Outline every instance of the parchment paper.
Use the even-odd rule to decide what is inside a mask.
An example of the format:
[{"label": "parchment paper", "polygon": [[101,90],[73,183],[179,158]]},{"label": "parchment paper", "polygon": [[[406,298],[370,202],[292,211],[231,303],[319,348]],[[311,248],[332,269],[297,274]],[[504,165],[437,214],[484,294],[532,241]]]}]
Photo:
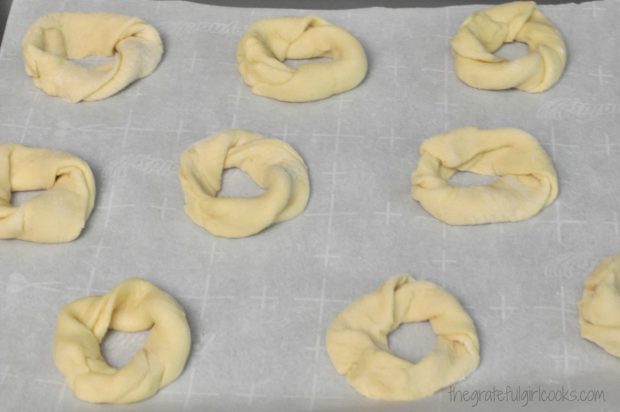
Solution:
[{"label": "parchment paper", "polygon": [[[449,41],[464,18],[481,6],[428,9],[369,9],[315,12],[354,33],[366,47],[370,65],[367,80],[353,91],[318,102],[302,104],[283,103],[252,95],[236,71],[235,47],[245,27],[258,18],[279,15],[304,15],[307,11],[223,8],[179,2],[76,0],[17,0],[12,8],[0,57],[0,140],[68,150],[88,161],[97,176],[98,203],[80,239],[68,244],[42,245],[18,241],[0,241],[0,409],[5,411],[162,410],[362,410],[441,411],[472,409],[469,402],[453,402],[448,389],[419,402],[387,403],[363,399],[332,368],[324,348],[325,330],[340,310],[363,293],[376,289],[389,275],[404,273],[441,283],[465,305],[477,325],[482,346],[480,368],[454,389],[471,391],[498,388],[605,389],[606,402],[531,402],[526,410],[618,410],[619,360],[579,337],[576,303],[581,296],[583,281],[600,259],[620,251],[620,140],[620,72],[620,3],[612,1],[541,7],[565,35],[570,57],[563,79],[545,94],[481,91],[463,85],[453,74]],[[186,309],[193,332],[193,351],[183,375],[149,401],[118,407],[90,405],[75,399],[52,362],[51,347],[56,315],[61,306],[82,296],[105,292],[129,276],[143,276],[174,295]],[[419,142],[438,133],[464,126],[522,128],[539,138],[555,161],[562,189],[557,201],[537,216],[521,223],[450,227],[430,217],[410,196],[410,174],[417,164]],[[177,171],[179,155],[187,146],[212,132],[236,126],[287,140],[304,156],[310,170],[312,194],[305,214],[250,238],[231,240],[215,238],[185,217]],[[20,45],[23,33],[38,16],[61,10],[114,11],[142,17],[159,29],[167,51],[157,71],[117,95],[100,102],[71,104],[37,90],[23,68]],[[395,352],[415,360],[433,348],[434,338],[429,326],[403,327],[392,335]],[[103,348],[113,365],[122,365],[144,341],[145,334],[112,334]],[[225,195],[256,194],[259,190],[241,173],[226,173]],[[474,410],[520,410],[522,402],[480,402]]]}]

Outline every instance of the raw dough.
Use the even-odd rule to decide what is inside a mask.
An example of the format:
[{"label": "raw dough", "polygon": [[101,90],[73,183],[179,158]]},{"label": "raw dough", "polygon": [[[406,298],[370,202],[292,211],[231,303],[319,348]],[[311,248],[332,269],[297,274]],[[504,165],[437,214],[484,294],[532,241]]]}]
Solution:
[{"label": "raw dough", "polygon": [[583,297],[579,303],[579,320],[581,327],[581,337],[596,343],[611,354],[620,357],[620,253],[604,260],[599,264],[585,281]]},{"label": "raw dough", "polygon": [[[474,323],[456,299],[442,288],[428,281],[418,281],[408,276],[400,275],[389,278],[382,287],[360,298],[339,314],[327,332],[326,348],[332,362],[338,373],[345,375],[349,383],[359,392],[367,397],[388,400],[412,400],[430,395],[438,390],[463,379],[475,370],[479,363],[479,343]],[[415,364],[400,358],[389,352],[387,336],[402,323],[429,321],[437,336],[437,345],[435,350]]]},{"label": "raw dough", "polygon": [[[50,95],[64,97],[72,102],[101,100],[115,94],[137,79],[147,76],[158,66],[163,52],[163,46],[157,30],[138,18],[110,13],[94,13],[62,12],[47,15],[38,19],[25,34],[22,44],[27,73],[33,78],[35,85]],[[96,66],[86,67],[70,60],[84,58],[90,56],[111,56],[115,54],[114,61]]]},{"label": "raw dough", "polygon": [[[68,153],[42,148],[35,148],[9,143],[0,145],[0,239],[19,239],[44,243],[68,242],[78,237],[93,209],[95,198],[95,181],[91,170],[86,162]],[[12,191],[47,190],[16,207],[11,204]]]},{"label": "raw dough", "polygon": [[[456,74],[464,82],[472,87],[494,90],[516,88],[529,92],[542,92],[553,86],[562,75],[567,59],[566,47],[561,34],[556,28],[536,7],[536,3],[531,1],[518,1],[490,7],[475,13],[466,19],[452,41],[452,49]],[[526,43],[529,49],[529,54],[511,62],[492,54],[505,43],[509,43],[514,41]]]},{"label": "raw dough", "polygon": [[[191,340],[189,325],[182,307],[169,295],[147,281],[139,278],[129,278],[104,295],[84,297],[67,305],[60,311],[55,335],[53,353],[55,364],[65,377],[69,386],[80,400],[97,403],[127,403],[139,401],[154,395],[157,391],[177,378],[183,370],[189,353]],[[144,331],[150,328],[150,332],[145,344],[126,365],[119,369],[112,368],[107,364],[100,351],[100,344],[109,329],[128,332]]]},{"label": "raw dough", "polygon": [[[237,56],[240,72],[246,84],[250,86],[255,94],[289,102],[301,102],[319,100],[355,88],[365,77],[367,70],[367,61],[364,49],[357,39],[347,31],[315,16],[305,17],[282,17],[258,20],[250,26],[237,46]],[[331,61],[310,62],[295,68],[282,63],[287,59],[308,59],[316,57],[329,57]]]},{"label": "raw dough", "polygon": [[[441,134],[424,141],[421,146],[419,163],[412,175],[412,196],[431,214],[438,219],[449,224],[460,225],[524,220],[533,216],[554,201],[558,193],[557,176],[551,161],[537,140],[529,134],[519,129],[507,128],[482,130],[472,127],[466,127]],[[480,174],[501,177],[489,185],[468,187],[451,185],[448,181],[457,171],[467,171]]]},{"label": "raw dough", "polygon": [[[306,165],[297,152],[288,144],[278,139],[264,138],[260,135],[237,129],[232,129],[215,134],[192,145],[182,155],[179,175],[185,198],[185,211],[191,219],[214,235],[225,237],[243,237],[255,234],[274,223],[292,219],[304,210],[309,197],[309,182]],[[261,195],[250,198],[224,198],[216,197],[221,188],[223,170],[235,167],[249,174],[256,183],[267,191]]]}]

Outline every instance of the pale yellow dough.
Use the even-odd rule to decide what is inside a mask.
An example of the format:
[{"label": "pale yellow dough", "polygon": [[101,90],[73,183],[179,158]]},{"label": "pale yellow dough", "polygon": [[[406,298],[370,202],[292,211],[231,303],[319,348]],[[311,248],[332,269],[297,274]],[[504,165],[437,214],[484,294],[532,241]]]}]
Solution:
[{"label": "pale yellow dough", "polygon": [[[64,376],[70,388],[79,399],[95,403],[127,403],[139,401],[154,395],[157,391],[177,378],[183,370],[190,350],[191,339],[189,326],[183,309],[172,297],[149,282],[138,278],[130,278],[121,283],[104,295],[84,297],[65,306],[59,313],[54,341],[53,355],[55,364]],[[109,366],[101,354],[100,344],[109,329],[127,332],[143,331],[151,328],[150,332],[144,345],[125,366],[119,369]]]},{"label": "pale yellow dough", "polygon": [[[86,162],[68,153],[49,149],[28,147],[16,144],[0,144],[0,239],[18,239],[43,243],[55,243],[72,241],[79,236],[94,206],[95,196],[95,181],[91,170]],[[46,190],[16,207],[11,204],[12,192]]]},{"label": "pale yellow dough", "polygon": [[[420,157],[417,168],[412,175],[412,196],[434,217],[448,224],[461,225],[524,220],[536,215],[539,211],[553,202],[558,195],[558,182],[553,164],[540,144],[533,136],[519,129],[505,128],[483,130],[472,127],[467,127],[440,134],[424,141],[420,149]],[[452,186],[448,180],[459,171],[467,171],[484,175],[499,176],[497,180],[487,186]]]},{"label": "pale yellow dough", "polygon": [[[359,41],[347,31],[315,16],[305,17],[282,17],[258,20],[249,27],[239,43],[237,49],[238,68],[246,84],[250,86],[255,94],[289,102],[301,102],[319,100],[354,88],[365,78],[367,70],[367,61],[365,52]],[[306,63],[295,68],[282,63],[287,59],[308,59],[317,57],[329,57],[331,62],[319,61]]]},{"label": "pale yellow dough", "polygon": [[[51,96],[61,96],[72,102],[101,100],[118,92],[134,81],[150,74],[159,64],[163,51],[163,45],[157,30],[138,18],[110,13],[100,13],[62,12],[47,15],[38,19],[25,34],[22,45],[27,74],[33,78],[35,85]],[[113,56],[113,62],[87,67],[71,60],[94,56]]]},{"label": "pale yellow dough", "polygon": [[582,298],[578,305],[579,309],[579,321],[581,328],[581,336],[597,344],[614,356],[620,357],[620,253],[602,261],[586,279]]},{"label": "pale yellow dough", "polygon": [[[531,1],[516,1],[487,8],[473,14],[466,19],[452,41],[452,49],[456,74],[465,83],[475,88],[496,90],[514,88],[529,92],[542,92],[553,86],[562,75],[567,59],[566,47],[561,34],[557,29],[536,7],[536,3]],[[497,50],[505,43],[515,42],[527,43],[530,53],[520,58],[509,61],[493,54]]]},{"label": "pale yellow dough", "polygon": [[[436,284],[426,281],[419,281],[404,275],[390,277],[379,289],[361,297],[340,313],[327,331],[326,348],[329,356],[338,373],[345,375],[349,383],[360,393],[371,398],[387,400],[413,400],[431,395],[440,389],[462,380],[476,369],[479,363],[479,344],[476,329],[472,320],[457,300],[450,294]],[[389,352],[388,335],[402,323],[428,321],[437,335],[436,349],[417,363],[409,362]]]},{"label": "pale yellow dough", "polygon": [[[309,182],[307,168],[301,156],[288,144],[278,139],[266,138],[257,134],[237,129],[232,129],[215,134],[192,145],[182,154],[179,175],[185,199],[185,211],[192,220],[216,236],[235,238],[249,236],[257,233],[274,223],[289,220],[301,213],[305,209],[309,196]],[[261,196],[248,198],[230,198],[216,197],[221,188],[223,169],[238,168],[247,173],[260,186],[267,190]]]}]

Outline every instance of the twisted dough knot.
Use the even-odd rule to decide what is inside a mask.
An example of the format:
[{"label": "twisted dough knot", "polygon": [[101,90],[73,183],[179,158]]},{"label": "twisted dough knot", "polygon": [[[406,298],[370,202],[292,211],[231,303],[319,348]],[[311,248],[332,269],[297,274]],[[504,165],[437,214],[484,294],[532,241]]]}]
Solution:
[{"label": "twisted dough knot", "polygon": [[[553,86],[562,74],[567,60],[566,47],[561,34],[555,27],[536,7],[535,1],[517,1],[488,8],[473,14],[466,19],[452,41],[452,48],[456,73],[461,80],[472,87],[494,90],[516,88],[529,92],[542,92]],[[502,44],[516,41],[527,43],[530,54],[512,61],[508,61],[493,54]]]},{"label": "twisted dough knot", "polygon": [[[183,309],[172,297],[149,282],[138,278],[129,278],[104,295],[84,297],[63,307],[58,316],[53,352],[55,364],[65,377],[69,386],[78,398],[85,401],[99,403],[127,403],[139,401],[149,397],[178,377],[183,370],[189,353],[191,340],[190,331]],[[127,332],[143,331],[151,328],[150,333],[144,345],[124,367],[117,369],[109,366],[101,354],[100,344],[109,329]]]},{"label": "twisted dough knot", "polygon": [[[50,95],[63,97],[73,102],[98,100],[106,98],[118,92],[134,81],[150,74],[159,64],[163,51],[163,46],[157,30],[140,19],[111,13],[91,13],[63,12],[50,14],[40,18],[33,24],[24,36],[22,47],[27,73],[33,78],[35,85]],[[112,56],[115,52],[114,61],[90,67],[83,66],[68,59],[79,59],[91,56]]]},{"label": "twisted dough knot", "polygon": [[[306,165],[298,153],[288,144],[278,139],[264,138],[260,135],[237,129],[232,129],[213,135],[194,144],[182,154],[179,175],[185,199],[185,211],[192,220],[216,236],[229,237],[245,237],[259,232],[274,223],[289,220],[301,213],[305,209],[309,196],[309,182]],[[221,188],[223,170],[234,167],[243,170],[260,186],[267,190],[262,195],[250,198],[222,198],[216,197]]]},{"label": "twisted dough knot", "polygon": [[[93,209],[95,198],[95,181],[91,170],[87,163],[68,153],[41,148],[33,148],[15,144],[0,144],[0,239],[13,238],[44,243],[68,242],[78,237]],[[12,191],[47,190],[18,206],[11,205]]]},{"label": "twisted dough knot", "polygon": [[[473,321],[455,298],[439,286],[427,281],[417,281],[410,277],[401,275],[389,278],[382,287],[360,298],[339,314],[328,330],[326,341],[326,349],[333,365],[339,373],[345,375],[349,383],[360,393],[371,398],[390,400],[412,400],[430,395],[438,390],[461,380],[474,371],[479,363],[479,342]],[[436,349],[416,364],[404,360],[389,352],[387,336],[402,323],[429,321],[437,337]]]},{"label": "twisted dough knot", "polygon": [[[533,216],[554,201],[558,192],[557,176],[552,163],[544,150],[533,136],[519,129],[507,128],[482,130],[472,127],[467,127],[440,134],[423,142],[420,149],[420,157],[417,168],[412,175],[412,196],[434,217],[449,224],[460,225],[523,220]],[[489,185],[468,187],[452,186],[448,181],[457,171],[467,171],[480,174],[501,177]]]},{"label": "twisted dough knot", "polygon": [[578,305],[579,309],[579,321],[581,328],[581,336],[597,344],[611,354],[620,357],[620,254],[603,260],[586,279],[582,298]]},{"label": "twisted dough knot", "polygon": [[[345,30],[318,17],[308,16],[306,17],[284,17],[258,20],[249,27],[239,43],[237,50],[238,68],[245,83],[249,85],[255,94],[289,102],[302,102],[322,99],[354,88],[364,79],[367,69],[367,60],[363,47],[355,37]],[[287,59],[308,59],[317,57],[330,57],[330,62],[319,61],[306,63],[294,68],[282,63]]]}]

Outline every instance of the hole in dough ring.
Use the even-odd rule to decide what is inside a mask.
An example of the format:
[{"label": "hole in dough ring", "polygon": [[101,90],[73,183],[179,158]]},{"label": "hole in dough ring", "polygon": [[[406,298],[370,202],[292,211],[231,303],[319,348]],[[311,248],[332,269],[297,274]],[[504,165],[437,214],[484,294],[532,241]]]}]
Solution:
[{"label": "hole in dough ring", "polygon": [[[190,331],[183,309],[172,297],[149,282],[138,278],[131,278],[124,281],[104,295],[81,298],[63,307],[58,316],[53,352],[55,364],[64,376],[70,388],[79,399],[95,403],[129,403],[139,401],[149,397],[178,377],[183,370],[189,353],[191,340]],[[144,345],[125,366],[119,369],[109,366],[101,354],[100,343],[109,329],[127,332],[143,331],[151,328],[150,332]]]},{"label": "hole in dough ring", "polygon": [[[16,144],[0,144],[0,239],[18,239],[42,243],[57,243],[71,241],[78,237],[91,213],[94,206],[96,189],[92,171],[86,162],[68,153],[49,149],[28,147]],[[11,205],[12,192],[46,190],[20,205]]]},{"label": "hole in dough ring", "polygon": [[[256,234],[274,223],[292,219],[304,210],[309,198],[309,182],[307,168],[301,156],[288,144],[278,139],[266,138],[257,134],[237,129],[232,129],[215,134],[192,145],[182,154],[179,175],[185,199],[185,212],[197,224],[216,236],[236,238]],[[226,197],[216,197],[221,188],[223,170],[234,167],[243,170],[266,192],[256,197],[244,198]]]},{"label": "hole in dough ring", "polygon": [[[27,72],[33,79],[35,85],[49,95],[63,97],[72,102],[101,100],[113,95],[134,81],[151,74],[160,62],[163,52],[162,41],[156,29],[138,18],[110,13],[102,13],[61,12],[47,15],[36,20],[26,33],[21,43]],[[111,56],[115,55],[114,61],[90,67],[86,67],[69,59],[79,59],[91,56]]]},{"label": "hole in dough ring", "polygon": [[[561,34],[557,29],[536,7],[536,3],[531,1],[516,1],[487,8],[473,14],[466,19],[452,40],[452,50],[456,75],[465,83],[475,88],[496,90],[514,88],[529,92],[542,92],[553,86],[559,79],[563,73],[567,57],[566,47]],[[509,43],[514,41],[526,43],[529,49],[529,54],[513,61],[509,61],[493,54],[497,50],[505,43]]]},{"label": "hole in dough ring", "polygon": [[[337,316],[327,332],[326,349],[333,365],[340,374],[346,375],[347,380],[358,392],[370,398],[389,400],[413,400],[431,395],[439,390],[463,379],[475,370],[479,363],[479,343],[474,323],[458,301],[450,294],[436,284],[426,281],[419,281],[407,276],[399,275],[390,278],[378,289],[358,299]],[[436,349],[417,363],[410,362],[390,353],[388,345],[388,334],[395,330],[401,323],[429,321],[432,328],[437,335]]]},{"label": "hole in dough ring", "polygon": [[[367,70],[367,60],[365,52],[359,41],[347,31],[315,16],[305,17],[282,17],[258,20],[249,27],[240,41],[237,48],[238,69],[245,83],[250,86],[255,94],[289,102],[302,102],[318,100],[353,89],[365,78]],[[331,62],[320,61],[304,63],[295,69],[282,62],[287,59],[308,59],[317,57],[329,57]]]},{"label": "hole in dough ring", "polygon": [[[472,127],[466,127],[435,136],[424,141],[420,148],[420,156],[416,170],[412,173],[412,196],[434,217],[448,224],[461,225],[524,220],[530,218],[554,201],[558,193],[558,182],[553,164],[540,144],[533,136],[519,129],[505,128],[483,130]],[[490,185],[467,187],[451,185],[448,181],[457,171],[467,171],[484,175],[501,176]]]},{"label": "hole in dough ring", "polygon": [[579,320],[582,337],[595,343],[614,356],[620,357],[620,254],[603,260],[586,279],[582,298],[578,305],[579,309]]}]

